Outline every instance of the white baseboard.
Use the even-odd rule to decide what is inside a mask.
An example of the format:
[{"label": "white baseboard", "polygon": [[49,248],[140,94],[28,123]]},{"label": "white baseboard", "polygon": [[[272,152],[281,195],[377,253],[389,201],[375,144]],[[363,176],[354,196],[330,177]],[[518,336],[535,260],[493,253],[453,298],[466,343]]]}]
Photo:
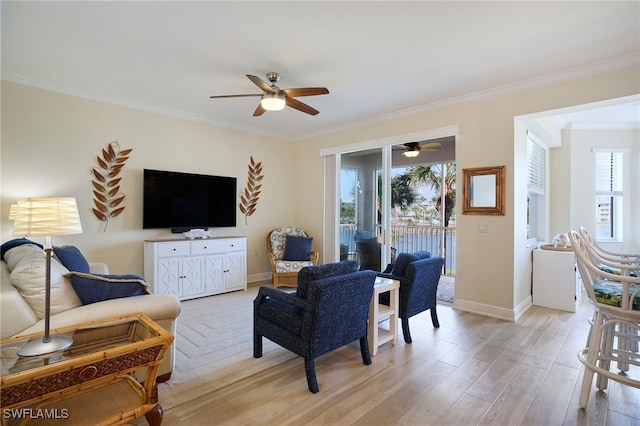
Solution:
[{"label": "white baseboard", "polygon": [[532,296],[530,296],[524,300],[519,304],[516,306],[515,311],[515,321],[516,321],[533,305],[532,302]]},{"label": "white baseboard", "polygon": [[481,315],[495,318],[507,321],[513,322],[517,319],[514,310],[470,301],[462,300],[455,298],[453,304],[453,308],[456,309]]}]

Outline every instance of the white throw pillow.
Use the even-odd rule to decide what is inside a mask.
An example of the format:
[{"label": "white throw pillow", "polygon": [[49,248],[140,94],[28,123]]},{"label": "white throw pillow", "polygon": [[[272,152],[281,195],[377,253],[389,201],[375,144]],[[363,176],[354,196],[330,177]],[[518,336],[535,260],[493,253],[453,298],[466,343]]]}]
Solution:
[{"label": "white throw pillow", "polygon": [[[29,304],[38,319],[43,319],[45,310],[46,258],[42,249],[34,245],[26,244],[11,249],[5,253],[5,259],[11,271],[10,277],[12,285],[16,287],[25,301]],[[51,259],[51,315],[77,307],[82,306],[81,302],[70,282],[63,274],[70,272],[55,259]]]}]

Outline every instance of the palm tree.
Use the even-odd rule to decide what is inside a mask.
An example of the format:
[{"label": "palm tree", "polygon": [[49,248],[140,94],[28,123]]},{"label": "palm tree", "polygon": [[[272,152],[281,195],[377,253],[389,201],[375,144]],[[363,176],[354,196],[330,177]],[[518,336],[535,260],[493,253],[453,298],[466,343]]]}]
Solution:
[{"label": "palm tree", "polygon": [[[407,173],[409,181],[415,185],[424,184],[428,185],[439,194],[441,194],[442,182],[442,164],[434,164],[411,167]],[[444,226],[447,228],[455,207],[456,191],[456,167],[454,162],[444,163],[446,169],[446,173],[444,179],[444,197],[445,201],[444,218]],[[441,206],[442,200],[440,195],[434,196],[436,206],[436,210],[441,213]]]},{"label": "palm tree", "polygon": [[[412,187],[413,186],[408,174],[400,174],[392,177],[391,184],[391,208],[399,207],[403,211],[407,211],[410,207],[410,206],[416,202],[416,194]],[[381,215],[382,207],[381,209],[382,191],[382,176],[379,172],[378,177],[378,198],[377,203],[378,219],[378,223],[381,223]]]},{"label": "palm tree", "polygon": [[406,211],[416,200],[416,194],[412,187],[412,183],[409,176],[405,174],[401,174],[392,177],[391,186],[391,207],[393,208],[397,206],[402,210]]}]

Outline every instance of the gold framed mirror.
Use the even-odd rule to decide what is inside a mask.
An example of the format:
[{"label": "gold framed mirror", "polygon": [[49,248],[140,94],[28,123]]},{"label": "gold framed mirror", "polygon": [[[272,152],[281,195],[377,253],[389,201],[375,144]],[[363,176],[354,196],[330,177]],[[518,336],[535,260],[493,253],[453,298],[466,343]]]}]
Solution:
[{"label": "gold framed mirror", "polygon": [[463,169],[463,214],[486,215],[504,215],[505,198],[504,194],[505,166],[497,166],[493,167],[489,167],[471,168]]}]

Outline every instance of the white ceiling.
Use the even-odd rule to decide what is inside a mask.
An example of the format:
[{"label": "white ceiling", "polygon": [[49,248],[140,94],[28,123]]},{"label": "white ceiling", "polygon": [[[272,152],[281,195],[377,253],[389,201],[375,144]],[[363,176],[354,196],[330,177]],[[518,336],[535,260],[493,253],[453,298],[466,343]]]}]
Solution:
[{"label": "white ceiling", "polygon": [[[125,2],[58,2],[2,1],[2,79],[137,108],[293,140],[424,109],[431,109],[591,75],[640,63],[640,1],[535,2],[427,1],[273,2],[155,1]],[[261,93],[244,75],[253,74],[262,77],[271,70],[282,73],[279,88],[326,86],[331,94],[300,99],[321,112],[314,117],[289,108],[252,117],[259,98],[209,99],[209,95]],[[640,111],[637,98],[614,116],[616,125],[637,125]],[[582,116],[565,115],[557,122],[567,127],[586,119]],[[606,109],[588,120],[604,121]]]}]

